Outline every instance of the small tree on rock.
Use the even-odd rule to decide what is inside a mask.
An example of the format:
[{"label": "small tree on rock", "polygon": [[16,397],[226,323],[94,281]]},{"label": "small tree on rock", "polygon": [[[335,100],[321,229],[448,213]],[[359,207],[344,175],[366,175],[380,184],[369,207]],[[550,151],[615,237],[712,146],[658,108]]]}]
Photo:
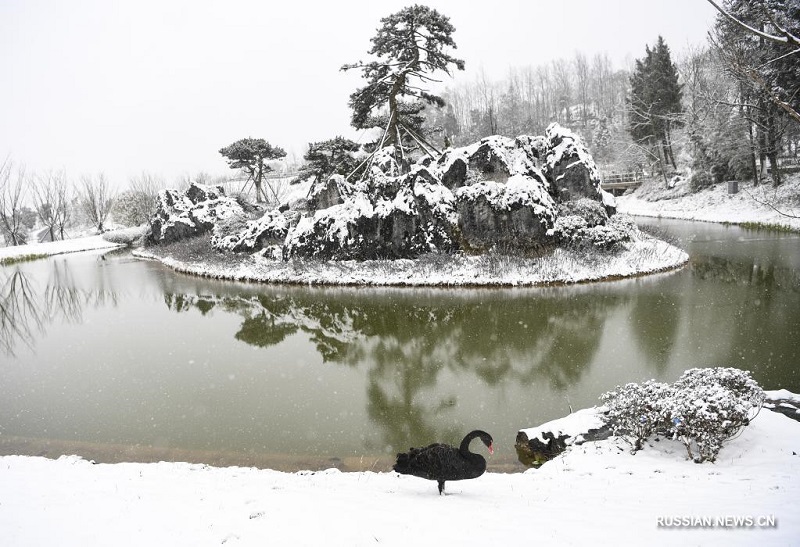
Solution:
[{"label": "small tree on rock", "polygon": [[351,140],[339,136],[325,141],[309,143],[309,147],[304,157],[306,164],[301,168],[300,172],[294,182],[305,180],[313,176],[315,183],[322,181],[334,174],[349,175],[357,166],[358,162],[354,155],[359,149],[359,145]]},{"label": "small tree on rock", "polygon": [[439,71],[449,74],[452,66],[464,70],[464,61],[451,56],[446,50],[456,48],[452,35],[455,29],[447,17],[426,6],[414,5],[382,19],[376,35],[371,39],[372,47],[368,53],[378,58],[368,63],[360,62],[343,66],[342,70],[360,69],[368,84],[351,95],[349,104],[353,111],[352,124],[357,129],[383,127],[383,132],[376,149],[394,145],[402,164],[407,164],[406,150],[417,145],[427,152],[437,151],[424,137],[421,130],[424,118],[421,114],[426,105],[445,106],[444,99],[425,90],[423,84],[437,81],[430,75]]},{"label": "small tree on rock", "polygon": [[[256,192],[256,201],[260,203],[269,198],[262,186],[266,174],[273,169],[266,162],[286,157],[286,153],[282,148],[273,146],[263,139],[245,138],[219,150],[220,154],[226,158],[230,168],[243,170],[248,176],[248,182],[253,181]],[[271,189],[273,194],[273,199],[278,200],[275,191]]]}]

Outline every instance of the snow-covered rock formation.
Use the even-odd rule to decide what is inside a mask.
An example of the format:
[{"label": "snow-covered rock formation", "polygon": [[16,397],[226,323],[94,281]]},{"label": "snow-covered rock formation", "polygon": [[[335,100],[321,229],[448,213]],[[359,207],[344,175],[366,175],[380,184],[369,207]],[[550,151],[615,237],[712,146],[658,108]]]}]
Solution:
[{"label": "snow-covered rock formation", "polygon": [[159,195],[156,211],[151,221],[151,232],[148,239],[151,243],[168,243],[210,232],[219,222],[243,217],[245,213],[240,204],[233,198],[225,196],[224,189],[220,186],[210,186],[192,183],[184,193],[172,189],[162,190]]},{"label": "snow-covered rock formation", "polygon": [[[218,190],[193,184],[184,196],[172,191],[162,193],[150,241],[169,241],[211,230],[216,219],[212,244],[220,250],[252,253],[268,247],[270,256],[318,258],[324,260],[363,260],[381,258],[412,258],[424,253],[462,251],[478,253],[496,249],[528,252],[579,238],[583,228],[596,231],[605,226],[614,212],[613,198],[602,191],[596,165],[579,137],[554,123],[540,136],[511,137],[491,136],[469,146],[448,150],[436,161],[425,157],[404,174],[395,160],[393,146],[376,152],[366,176],[355,182],[337,174],[312,186],[301,206],[291,204],[266,213],[259,219],[248,219],[236,202]],[[568,223],[557,223],[561,211],[576,212],[593,210],[591,219],[570,218]],[[578,201],[594,203],[594,207],[570,207],[564,205]]]},{"label": "snow-covered rock formation", "polygon": [[613,213],[613,201],[602,192],[596,167],[581,139],[568,130],[554,124],[540,137],[520,136],[515,139],[498,136],[487,137],[472,145],[449,150],[435,162],[426,158],[414,165],[409,173],[400,174],[389,147],[378,153],[365,180],[351,184],[339,176],[334,176],[313,188],[310,195],[313,212],[288,231],[283,255],[334,259],[410,258],[426,252],[462,250],[479,253],[494,248],[525,251],[535,250],[552,241],[559,203],[580,199],[596,201],[604,219],[586,224],[590,226],[603,225]]}]

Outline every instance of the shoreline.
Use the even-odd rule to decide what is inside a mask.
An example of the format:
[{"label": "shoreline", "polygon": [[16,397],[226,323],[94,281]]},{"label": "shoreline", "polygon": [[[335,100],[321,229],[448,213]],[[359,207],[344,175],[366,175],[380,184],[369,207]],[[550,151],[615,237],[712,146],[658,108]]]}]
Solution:
[{"label": "shoreline", "polygon": [[134,249],[131,253],[137,258],[155,260],[180,273],[209,278],[252,283],[269,283],[291,285],[335,286],[476,288],[553,287],[628,279],[678,270],[688,264],[689,258],[686,252],[666,242],[653,238],[646,238],[631,243],[627,249],[616,253],[591,253],[587,256],[581,252],[558,249],[550,256],[530,259],[493,255],[468,256],[458,255],[430,258],[389,260],[325,262],[319,261],[283,261],[251,256],[236,257],[236,263],[178,258],[171,248],[157,247]]},{"label": "shoreline", "polygon": [[765,184],[752,187],[752,182],[740,183],[738,193],[729,194],[727,183],[722,182],[692,193],[685,187],[688,181],[667,190],[660,182],[649,181],[630,193],[616,198],[619,212],[635,216],[704,222],[787,231],[800,234],[800,175],[790,175],[778,188]]}]

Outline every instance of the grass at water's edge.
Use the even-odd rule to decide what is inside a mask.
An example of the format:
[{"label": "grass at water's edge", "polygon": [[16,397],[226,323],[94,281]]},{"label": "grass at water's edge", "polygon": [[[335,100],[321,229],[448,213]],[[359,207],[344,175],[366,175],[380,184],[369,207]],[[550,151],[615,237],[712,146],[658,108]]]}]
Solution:
[{"label": "grass at water's edge", "polygon": [[794,227],[782,224],[765,223],[759,222],[744,222],[740,223],[724,222],[721,224],[728,226],[737,226],[741,228],[756,231],[763,231],[775,233],[793,233],[797,234],[800,233],[800,228],[794,228]]},{"label": "grass at water's edge", "polygon": [[26,255],[18,256],[14,257],[0,258],[0,266],[8,266],[24,262],[33,261],[49,257],[51,255],[45,254],[28,254]]},{"label": "grass at water's edge", "polygon": [[[134,256],[156,260],[181,273],[210,278],[246,282],[300,285],[444,287],[543,287],[617,280],[670,271],[684,267],[689,257],[673,245],[653,239],[653,243],[620,253],[589,251],[581,253],[562,250],[559,256],[543,256],[535,259],[492,253],[477,257],[435,254],[422,256],[414,260],[376,260],[361,262],[348,261],[342,262],[309,259],[271,260],[253,256],[220,252],[211,248],[208,237],[202,236],[171,244],[134,251]],[[608,261],[616,261],[618,268],[606,268]]]}]

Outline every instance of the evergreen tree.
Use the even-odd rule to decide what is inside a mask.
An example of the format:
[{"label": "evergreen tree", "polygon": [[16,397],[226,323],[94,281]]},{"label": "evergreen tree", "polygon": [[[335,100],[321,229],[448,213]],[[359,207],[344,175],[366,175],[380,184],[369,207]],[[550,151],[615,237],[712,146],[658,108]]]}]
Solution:
[{"label": "evergreen tree", "polygon": [[326,179],[334,174],[349,175],[357,168],[358,162],[353,154],[359,150],[359,145],[351,140],[338,136],[333,139],[309,143],[309,147],[304,157],[307,163],[303,166],[294,182],[298,182],[313,176],[315,183]]},{"label": "evergreen tree", "polygon": [[[220,154],[226,158],[230,168],[243,170],[248,176],[248,182],[253,181],[256,191],[256,202],[263,202],[262,196],[267,199],[266,194],[262,188],[262,183],[264,179],[264,175],[273,169],[267,163],[268,161],[282,158],[286,156],[286,152],[281,147],[274,147],[263,139],[245,138],[219,150]],[[277,195],[272,196],[277,199]]]},{"label": "evergreen tree", "polygon": [[636,142],[647,145],[658,157],[663,168],[668,162],[676,169],[671,140],[671,131],[680,124],[681,104],[681,86],[678,82],[678,71],[671,59],[670,50],[660,35],[655,47],[646,46],[645,58],[636,60],[635,68],[630,80],[631,89],[629,99],[629,132]]},{"label": "evergreen tree", "polygon": [[436,149],[426,141],[422,131],[422,125],[425,119],[422,113],[426,105],[444,106],[444,100],[439,96],[430,93],[421,86],[427,83],[437,81],[430,75],[441,70],[449,75],[452,66],[463,71],[464,61],[452,57],[446,50],[456,48],[452,35],[455,30],[447,17],[426,6],[414,5],[382,19],[381,26],[371,41],[373,45],[368,53],[378,58],[368,63],[361,62],[343,66],[341,70],[360,69],[368,84],[352,94],[349,103],[353,111],[351,124],[358,129],[384,127],[382,138],[377,143],[377,149],[394,144],[401,160],[405,160],[408,149],[418,146],[429,152]]},{"label": "evergreen tree", "polygon": [[727,0],[722,7],[725,12],[718,16],[712,34],[712,44],[730,73],[740,84],[740,101],[742,115],[750,121],[753,146],[759,157],[763,176],[768,159],[775,184],[780,184],[780,173],[777,158],[785,132],[790,121],[800,122],[800,31],[800,0]]}]

